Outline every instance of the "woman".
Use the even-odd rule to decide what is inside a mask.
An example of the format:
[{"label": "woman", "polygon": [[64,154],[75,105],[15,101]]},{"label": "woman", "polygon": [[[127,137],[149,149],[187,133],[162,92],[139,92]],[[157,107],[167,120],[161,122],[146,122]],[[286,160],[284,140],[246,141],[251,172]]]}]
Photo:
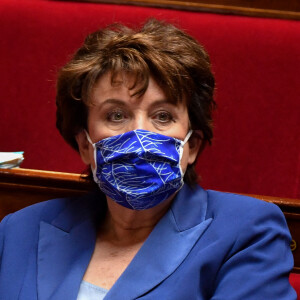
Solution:
[{"label": "woman", "polygon": [[57,87],[57,127],[67,142],[80,153],[82,159],[91,169],[99,189],[87,196],[69,199],[58,199],[34,205],[7,217],[1,222],[1,254],[0,299],[125,299],[297,299],[287,279],[294,262],[289,248],[290,236],[283,215],[276,206],[254,199],[236,195],[204,190],[196,184],[195,162],[200,152],[212,138],[212,121],[214,80],[207,53],[194,39],[174,26],[150,19],[141,30],[136,31],[117,24],[91,34],[69,63],[60,71]]}]

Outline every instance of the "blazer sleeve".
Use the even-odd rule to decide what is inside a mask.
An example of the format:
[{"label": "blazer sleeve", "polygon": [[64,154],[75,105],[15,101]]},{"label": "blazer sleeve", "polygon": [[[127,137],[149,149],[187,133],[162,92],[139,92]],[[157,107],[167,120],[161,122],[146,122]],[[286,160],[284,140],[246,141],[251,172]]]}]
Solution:
[{"label": "blazer sleeve", "polygon": [[290,243],[291,237],[284,217],[281,211],[276,205],[265,203],[262,207],[249,210],[244,218],[246,218],[239,230],[237,238],[226,260],[220,269],[217,278],[215,286],[215,292],[211,300],[229,299],[234,300],[264,300],[268,299],[277,300],[296,300],[297,296],[294,290],[289,283],[289,274],[293,266],[293,259],[290,247]]}]

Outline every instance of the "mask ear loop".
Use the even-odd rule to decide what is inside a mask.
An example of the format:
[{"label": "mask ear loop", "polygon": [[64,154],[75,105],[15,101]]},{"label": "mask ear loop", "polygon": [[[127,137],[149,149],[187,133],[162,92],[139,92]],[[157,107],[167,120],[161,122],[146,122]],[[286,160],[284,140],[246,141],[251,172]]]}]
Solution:
[{"label": "mask ear loop", "polygon": [[183,179],[185,172],[183,172],[180,164],[182,159],[183,153],[183,149],[185,144],[187,143],[193,132],[193,130],[189,130],[189,131],[184,140],[185,141],[182,141],[180,149],[179,158],[179,167],[182,178],[182,183],[183,181]]},{"label": "mask ear loop", "polygon": [[186,144],[193,132],[193,130],[189,130],[189,131],[183,142],[183,146]]},{"label": "mask ear loop", "polygon": [[86,135],[88,142],[93,146],[94,152],[94,158],[95,168],[92,167],[92,166],[91,164],[91,169],[93,174],[94,181],[97,183],[99,183],[99,181],[96,175],[97,169],[97,153],[95,143],[93,143],[87,131],[84,128],[84,131]]},{"label": "mask ear loop", "polygon": [[94,145],[94,143],[92,142],[90,137],[87,131],[84,129],[84,131],[86,135],[87,139],[91,145]]}]

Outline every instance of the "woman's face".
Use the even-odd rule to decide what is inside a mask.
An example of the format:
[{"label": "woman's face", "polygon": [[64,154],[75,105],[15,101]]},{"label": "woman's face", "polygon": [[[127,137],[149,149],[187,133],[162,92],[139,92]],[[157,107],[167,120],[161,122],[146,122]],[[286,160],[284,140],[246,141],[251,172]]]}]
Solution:
[{"label": "woman's face", "polygon": [[[112,86],[111,83],[111,76],[108,72],[99,79],[94,88],[91,97],[92,104],[89,108],[88,119],[88,132],[93,143],[108,137],[117,135],[137,129],[143,129],[179,139],[183,141],[189,130],[189,120],[187,108],[185,103],[174,104],[167,100],[163,91],[150,76],[148,90],[140,97],[130,97],[135,92],[127,88],[131,86],[131,77],[118,76]],[[93,148],[91,144],[86,144],[86,138],[82,131],[77,137],[80,152],[84,162],[95,167],[93,157]],[[181,166],[184,172],[188,164],[193,163],[199,149],[200,143],[196,143],[196,150],[195,145],[191,148],[189,143],[185,143],[183,155],[181,162]]]}]

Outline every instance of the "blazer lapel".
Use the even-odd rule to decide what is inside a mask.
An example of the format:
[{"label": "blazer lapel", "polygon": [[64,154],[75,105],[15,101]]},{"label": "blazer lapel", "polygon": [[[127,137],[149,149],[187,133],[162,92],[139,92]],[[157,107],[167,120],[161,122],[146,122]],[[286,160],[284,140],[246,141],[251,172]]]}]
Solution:
[{"label": "blazer lapel", "polygon": [[41,221],[38,248],[38,270],[37,287],[39,300],[60,299],[76,299],[81,280],[87,267],[94,249],[96,237],[96,228],[95,219],[92,215],[97,215],[97,209],[93,208],[84,201],[79,202],[84,204],[79,206],[76,202],[70,201],[70,205],[51,223]]},{"label": "blazer lapel", "polygon": [[207,196],[205,191],[200,188],[192,190],[186,186],[179,192],[171,208],[157,225],[132,261],[127,268],[107,294],[104,300],[117,299],[135,299],[147,293],[175,271],[184,260],[211,222],[212,219],[205,220],[207,205]]}]

